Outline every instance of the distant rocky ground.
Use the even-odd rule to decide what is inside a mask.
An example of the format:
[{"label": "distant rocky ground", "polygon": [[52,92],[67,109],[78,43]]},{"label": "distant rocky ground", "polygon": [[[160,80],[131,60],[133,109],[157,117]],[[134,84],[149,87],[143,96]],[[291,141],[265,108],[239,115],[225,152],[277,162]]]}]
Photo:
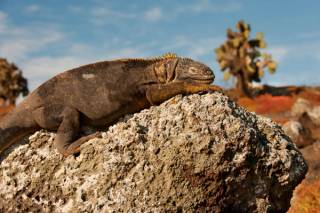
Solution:
[{"label": "distant rocky ground", "polygon": [[37,132],[29,138],[29,143],[15,145],[2,159],[0,165],[0,211],[63,212],[172,212],[284,212],[289,208],[292,192],[304,177],[307,167],[295,144],[286,136],[281,128],[269,119],[248,112],[219,93],[202,95],[177,96],[160,105],[126,117],[102,133],[102,138],[96,138],[83,145],[80,156],[62,157],[51,145],[56,134],[43,131]]},{"label": "distant rocky ground", "polygon": [[307,161],[309,167],[309,171],[306,179],[299,187],[296,191],[295,196],[295,203],[289,212],[317,212],[320,208],[320,105],[315,105],[306,99],[298,98],[292,107],[291,114],[293,118],[287,122],[283,125],[284,129],[294,142],[299,146],[302,153]]}]

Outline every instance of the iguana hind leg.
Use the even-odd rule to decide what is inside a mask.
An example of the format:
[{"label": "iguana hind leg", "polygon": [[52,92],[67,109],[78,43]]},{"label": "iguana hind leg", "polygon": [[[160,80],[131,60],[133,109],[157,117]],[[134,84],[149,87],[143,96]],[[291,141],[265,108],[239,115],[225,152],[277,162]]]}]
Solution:
[{"label": "iguana hind leg", "polygon": [[67,107],[63,111],[61,115],[62,119],[62,121],[59,126],[57,132],[54,142],[55,147],[57,148],[59,152],[65,156],[75,153],[80,151],[80,143],[77,148],[73,145],[71,149],[71,145],[79,136],[80,123],[79,120],[79,112],[75,109]]},{"label": "iguana hind leg", "polygon": [[34,115],[38,123],[42,128],[55,130],[57,128],[57,133],[54,141],[54,145],[60,153],[66,156],[80,152],[80,147],[82,144],[96,136],[97,136],[97,133],[79,138],[80,126],[80,114],[78,110],[74,108],[62,106],[63,105],[53,105],[41,108],[34,111]]},{"label": "iguana hind leg", "polygon": [[63,111],[62,116],[63,119],[57,131],[57,134],[55,139],[54,142],[55,147],[57,148],[59,152],[65,156],[70,156],[68,155],[79,153],[80,151],[80,146],[84,143],[93,138],[97,136],[100,133],[96,133],[79,138],[80,126],[79,116],[80,114],[76,109],[68,108],[67,108]]},{"label": "iguana hind leg", "polygon": [[155,85],[147,89],[147,98],[152,105],[161,103],[166,100],[167,100],[176,95],[181,94],[192,94],[205,91],[217,91],[221,92],[224,91],[220,87],[213,85],[203,84],[199,83],[177,82],[171,82],[171,83]]}]

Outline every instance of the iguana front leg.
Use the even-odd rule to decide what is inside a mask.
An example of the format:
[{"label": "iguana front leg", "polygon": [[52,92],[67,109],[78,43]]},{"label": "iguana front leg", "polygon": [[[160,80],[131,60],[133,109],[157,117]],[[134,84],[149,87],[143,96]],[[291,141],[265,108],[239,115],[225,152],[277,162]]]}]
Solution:
[{"label": "iguana front leg", "polygon": [[161,103],[167,100],[176,95],[181,94],[192,94],[204,91],[217,91],[222,92],[222,88],[219,87],[214,85],[203,84],[199,83],[177,82],[170,82],[172,83],[152,85],[148,88],[146,94],[148,101],[153,105]]}]

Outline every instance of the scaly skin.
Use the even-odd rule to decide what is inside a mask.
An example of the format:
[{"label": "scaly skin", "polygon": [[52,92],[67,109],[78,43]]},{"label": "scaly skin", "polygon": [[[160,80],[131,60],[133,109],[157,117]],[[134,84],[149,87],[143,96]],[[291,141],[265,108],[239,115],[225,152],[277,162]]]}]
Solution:
[{"label": "scaly skin", "polygon": [[98,128],[103,126],[110,125],[125,114],[137,112],[152,105],[160,103],[178,94],[191,94],[203,91],[221,91],[220,87],[210,85],[214,79],[214,75],[211,69],[205,65],[187,58],[173,57],[151,59],[126,59],[100,62],[79,67],[62,73],[54,77],[43,84],[34,91],[19,105],[0,122],[0,153],[19,140],[24,136],[42,128],[49,130],[58,131],[54,143],[59,152],[65,156],[79,152],[81,144],[96,136],[96,134],[80,137],[79,133],[82,125],[91,125]]}]

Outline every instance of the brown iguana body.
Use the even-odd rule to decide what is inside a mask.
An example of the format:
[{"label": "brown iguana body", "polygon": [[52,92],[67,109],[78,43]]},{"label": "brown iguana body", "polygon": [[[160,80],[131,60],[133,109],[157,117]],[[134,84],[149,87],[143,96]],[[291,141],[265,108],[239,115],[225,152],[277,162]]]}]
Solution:
[{"label": "brown iguana body", "polygon": [[80,145],[96,135],[95,134],[78,138],[81,125],[103,126],[110,125],[125,114],[136,112],[152,105],[160,103],[178,94],[188,94],[211,90],[220,90],[217,86],[209,85],[214,79],[214,75],[211,69],[205,65],[187,58],[172,57],[152,59],[128,59],[100,62],[79,67],[57,75],[40,86],[0,122],[0,153],[24,136],[42,128],[50,130],[58,130],[54,143],[59,152],[66,156],[80,151]]}]

